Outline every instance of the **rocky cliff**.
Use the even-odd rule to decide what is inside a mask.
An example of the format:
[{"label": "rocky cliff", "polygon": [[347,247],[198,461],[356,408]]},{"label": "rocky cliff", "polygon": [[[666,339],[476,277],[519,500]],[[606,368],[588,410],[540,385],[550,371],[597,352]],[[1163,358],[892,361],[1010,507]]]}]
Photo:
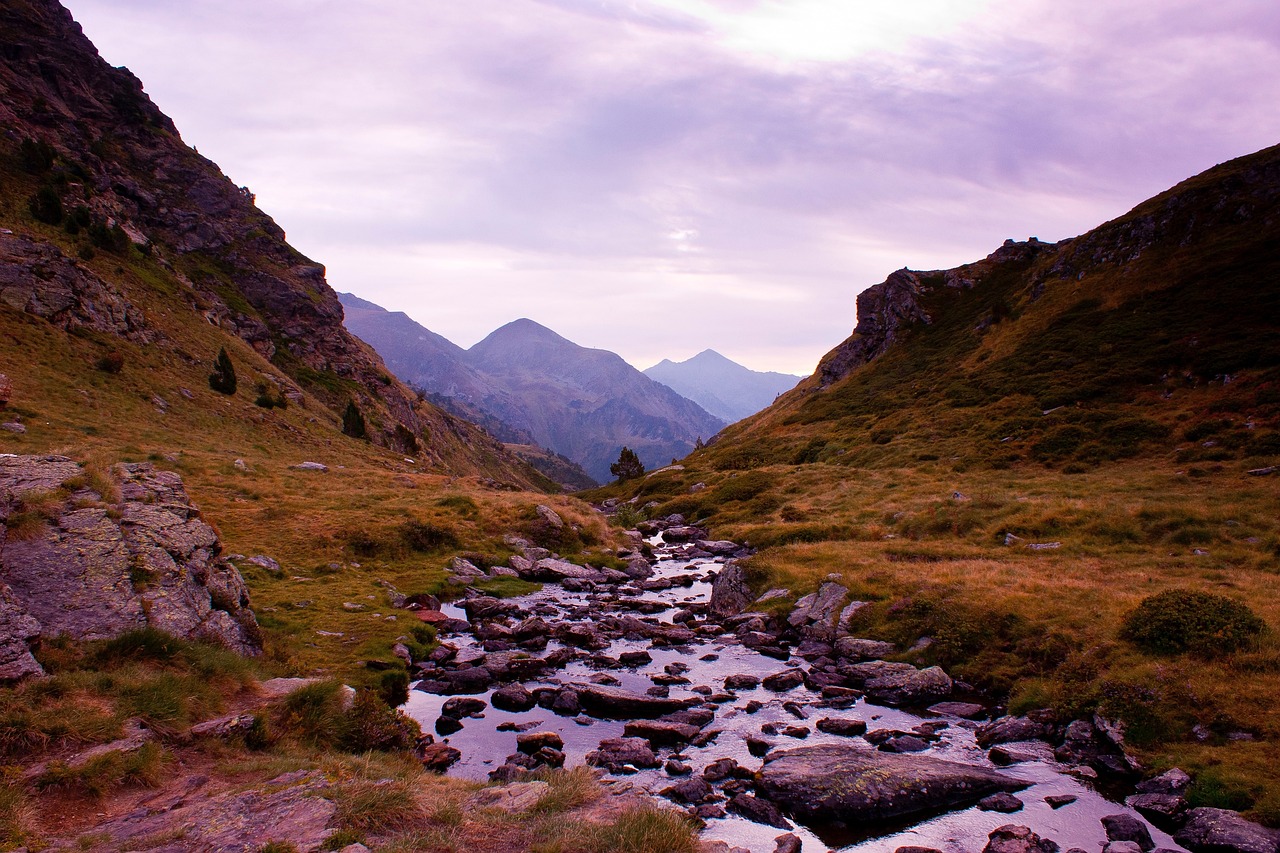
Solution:
[{"label": "rocky cliff", "polygon": [[0,456],[0,679],[10,680],[43,672],[30,651],[40,640],[64,636],[79,640],[103,639],[148,626],[181,637],[211,641],[251,656],[261,651],[258,626],[249,606],[248,591],[238,571],[220,557],[220,538],[188,500],[180,476],[145,463],[117,465],[107,482],[96,482],[80,465],[64,456]]}]

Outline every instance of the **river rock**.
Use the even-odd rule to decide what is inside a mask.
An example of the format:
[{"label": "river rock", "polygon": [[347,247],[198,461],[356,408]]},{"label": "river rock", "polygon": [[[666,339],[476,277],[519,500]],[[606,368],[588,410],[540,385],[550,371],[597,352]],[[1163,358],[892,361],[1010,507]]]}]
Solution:
[{"label": "river rock", "polygon": [[783,815],[777,806],[767,800],[745,793],[741,793],[731,798],[728,804],[728,810],[757,823],[761,823],[781,829],[790,829],[791,825]]},{"label": "river rock", "polygon": [[587,764],[604,768],[615,773],[628,765],[638,768],[657,768],[661,763],[654,753],[647,740],[640,738],[609,738],[601,741],[597,750],[587,754],[586,759]]},{"label": "river rock", "polygon": [[771,753],[767,758],[758,783],[759,793],[804,821],[838,820],[854,826],[860,822],[878,822],[921,813],[965,806],[998,791],[1012,792],[1027,787],[1027,783],[984,768],[915,755],[886,754],[850,745],[818,745]]},{"label": "river rock", "polygon": [[682,710],[701,703],[697,698],[674,699],[635,693],[620,688],[584,683],[574,683],[568,685],[577,695],[583,709],[594,716],[611,719],[651,719]]},{"label": "river rock", "polygon": [[822,732],[835,735],[849,737],[859,736],[865,734],[867,730],[867,725],[865,721],[848,718],[836,718],[826,717],[818,720],[816,724],[817,729]]},{"label": "river rock", "polygon": [[458,719],[478,714],[484,711],[488,704],[484,700],[468,697],[455,697],[448,700],[443,704],[441,712],[443,716]]},{"label": "river rock", "polygon": [[624,728],[624,737],[638,737],[646,739],[655,747],[691,742],[699,733],[699,727],[691,724],[667,721],[643,720],[634,720],[627,723]]},{"label": "river rock", "polygon": [[841,637],[835,641],[834,650],[838,656],[852,662],[859,662],[882,659],[896,652],[896,646],[891,643],[869,639],[849,637]]},{"label": "river rock", "polygon": [[748,674],[731,674],[725,678],[724,685],[726,690],[747,690],[757,688],[760,684],[760,678],[754,675]]},{"label": "river rock", "polygon": [[420,759],[426,769],[439,773],[444,773],[448,768],[461,759],[461,752],[447,744],[441,743],[431,743],[422,747],[419,754]]},{"label": "river rock", "polygon": [[802,853],[802,843],[800,838],[792,833],[788,833],[775,838],[775,849],[772,853]]},{"label": "river rock", "polygon": [[669,527],[663,531],[663,537],[665,541],[672,543],[688,542],[706,538],[707,534],[705,530],[693,526],[678,525]]},{"label": "river rock", "polygon": [[743,612],[751,603],[753,597],[747,583],[745,570],[741,565],[731,562],[723,567],[716,575],[713,581],[709,605],[709,612],[717,617],[733,616]]},{"label": "river rock", "polygon": [[1114,842],[1133,842],[1139,845],[1143,851],[1150,851],[1155,848],[1155,844],[1146,825],[1140,820],[1129,814],[1119,813],[1101,818],[1108,840]]},{"label": "river rock", "polygon": [[1004,813],[1014,813],[1021,810],[1024,806],[1024,802],[1012,794],[1005,792],[1000,792],[984,798],[979,801],[977,806],[980,810]]},{"label": "river rock", "polygon": [[889,671],[863,682],[862,687],[869,697],[889,705],[920,705],[934,702],[949,695],[953,688],[952,679],[938,666],[920,670],[913,667]]},{"label": "river rock", "polygon": [[1202,807],[1189,811],[1186,822],[1174,837],[1177,842],[1195,853],[1276,853],[1280,845],[1280,831],[1269,829],[1245,819],[1232,810]]},{"label": "river rock", "polygon": [[532,755],[547,747],[559,750],[564,746],[563,740],[559,734],[549,731],[537,731],[517,735],[517,750],[522,753]]},{"label": "river rock", "polygon": [[491,701],[494,707],[500,710],[512,712],[522,712],[533,708],[536,703],[534,697],[522,684],[512,684],[499,689],[492,694]]},{"label": "river rock", "polygon": [[998,828],[990,833],[988,844],[983,848],[983,853],[1058,853],[1059,849],[1058,844],[1048,839],[1043,839],[1027,827],[1009,824]]},{"label": "river rock", "polygon": [[774,692],[785,692],[793,689],[804,682],[804,673],[798,669],[791,669],[770,675],[764,678],[761,683],[765,688]]},{"label": "river rock", "polygon": [[992,747],[988,754],[991,761],[996,765],[1003,766],[1034,761],[1053,761],[1055,757],[1053,749],[1046,743],[1039,741],[1025,741],[1002,744]]},{"label": "river rock", "polygon": [[1147,793],[1131,795],[1125,800],[1126,804],[1147,818],[1157,822],[1174,823],[1188,809],[1188,802],[1185,797],[1173,794]]},{"label": "river rock", "polygon": [[835,640],[836,624],[841,609],[848,595],[848,588],[833,581],[827,581],[820,585],[817,591],[799,599],[787,620],[790,626],[800,631],[802,635],[830,641]]},{"label": "river rock", "polygon": [[661,791],[662,795],[677,801],[693,804],[699,804],[711,798],[714,792],[712,786],[703,778],[696,776],[691,776]]},{"label": "river rock", "polygon": [[1043,738],[1048,735],[1048,729],[1043,725],[1024,717],[1005,716],[979,727],[976,733],[976,739],[979,746],[986,748],[994,745],[1022,741],[1030,741]]},{"label": "river rock", "polygon": [[1155,777],[1142,781],[1135,786],[1135,791],[1140,794],[1160,794],[1181,795],[1185,793],[1192,781],[1190,776],[1179,768],[1173,768]]},{"label": "river rock", "polygon": [[595,569],[576,565],[567,561],[546,557],[537,561],[531,573],[532,577],[539,580],[558,582],[563,582],[567,580],[595,583],[603,582],[607,579],[604,573]]}]

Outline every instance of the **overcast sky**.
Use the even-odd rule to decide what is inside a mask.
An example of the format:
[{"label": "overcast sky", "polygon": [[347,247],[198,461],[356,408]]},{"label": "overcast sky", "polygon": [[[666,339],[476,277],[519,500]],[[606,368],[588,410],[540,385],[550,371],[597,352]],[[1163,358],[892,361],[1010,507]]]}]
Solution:
[{"label": "overcast sky", "polygon": [[513,318],[530,317],[581,344],[614,350],[640,369],[710,347],[753,368],[805,373],[852,331],[857,293],[899,268],[940,269],[984,257],[1008,237],[1056,240],[1082,233],[1195,172],[1280,141],[1280,4],[1264,0],[576,0],[64,0],[108,61],[132,69],[189,142],[253,192],[297,248],[327,266],[330,285],[399,311],[466,347]]}]

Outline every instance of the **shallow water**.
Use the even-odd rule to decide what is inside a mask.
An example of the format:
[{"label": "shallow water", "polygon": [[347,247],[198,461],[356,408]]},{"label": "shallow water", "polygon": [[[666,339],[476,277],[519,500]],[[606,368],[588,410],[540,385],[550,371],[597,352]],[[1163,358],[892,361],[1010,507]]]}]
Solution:
[{"label": "shallow water", "polygon": [[[1013,815],[979,811],[976,807],[872,829],[796,826],[791,831],[801,838],[804,853],[827,851],[893,851],[907,845],[935,847],[948,853],[975,853],[983,847],[991,830],[1007,824],[1025,825],[1062,847],[1099,851],[1107,841],[1100,818],[1121,812],[1142,818],[1051,761],[1036,761],[1001,768],[1002,772],[1032,784],[1016,794],[1026,805]],[[705,730],[721,730],[715,741],[702,748],[686,746],[678,752],[697,775],[712,761],[727,757],[754,771],[764,763],[749,754],[744,740],[767,724],[808,726],[810,734],[803,741],[782,735],[768,736],[778,750],[803,745],[863,741],[818,732],[815,721],[826,716],[864,720],[870,729],[908,730],[932,717],[861,701],[845,711],[815,706],[822,698],[802,685],[781,695],[762,688],[732,691],[735,698],[718,706],[715,719]],[[670,697],[698,696],[691,688],[702,685],[722,693],[725,677],[739,672],[763,677],[804,663],[794,656],[789,663],[770,658],[736,644],[730,636],[700,639],[684,647],[651,647],[648,641],[617,640],[599,654],[617,658],[623,651],[647,650],[654,661],[638,668],[597,668],[586,660],[576,660],[548,677],[524,682],[527,688],[584,681],[605,672],[625,689],[643,694],[669,663],[687,664],[689,685],[671,685]],[[462,753],[462,759],[449,770],[449,775],[482,781],[516,749],[516,732],[496,730],[499,724],[537,722],[536,731],[554,731],[563,738],[567,766],[578,766],[603,738],[622,737],[625,721],[564,717],[538,707],[526,712],[505,712],[489,706],[480,718],[464,718],[463,729],[443,739]],[[668,623],[680,605],[708,601],[711,575],[720,559],[681,559],[657,537],[652,542],[660,555],[654,578],[696,574],[700,579],[691,586],[655,592],[572,593],[550,583],[540,592],[518,599],[519,605],[553,623],[572,610],[590,605],[605,607],[616,598],[658,601],[670,607],[655,617]],[[781,830],[732,816],[709,820],[703,835],[763,853],[770,853]],[[986,752],[975,744],[972,722],[941,717],[950,724],[925,754],[991,768]],[[447,697],[413,690],[404,709],[430,732]],[[626,777],[637,789],[657,793],[679,780],[656,768]],[[1078,801],[1054,811],[1045,801],[1046,795],[1075,795]],[[480,647],[469,634],[442,638],[461,650]],[[1182,850],[1168,835],[1148,825],[1157,846]],[[782,707],[784,701],[804,705],[810,719],[800,720]],[[753,699],[764,704],[754,715],[744,708]],[[447,605],[449,616],[466,619],[461,609]],[[539,657],[562,647],[554,640]],[[658,757],[668,758],[675,750],[663,748]],[[492,691],[477,696],[489,703]],[[641,615],[623,608],[619,615]]]}]

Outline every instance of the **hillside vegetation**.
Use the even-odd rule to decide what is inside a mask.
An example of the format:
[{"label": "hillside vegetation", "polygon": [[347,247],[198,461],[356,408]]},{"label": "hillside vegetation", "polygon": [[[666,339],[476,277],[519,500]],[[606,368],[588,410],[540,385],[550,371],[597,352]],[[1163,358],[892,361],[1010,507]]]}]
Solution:
[{"label": "hillside vegetation", "polygon": [[[1198,802],[1247,808],[1272,823],[1280,822],[1280,636],[1280,517],[1280,475],[1264,473],[1280,462],[1280,173],[1280,147],[1213,168],[1081,237],[1057,244],[1010,242],[982,261],[945,271],[897,273],[859,298],[859,330],[825,358],[816,373],[768,410],[726,431],[674,470],[598,493],[638,498],[652,516],[678,513],[709,524],[718,536],[746,539],[761,550],[749,563],[754,587],[809,592],[833,570],[870,607],[861,615],[860,631],[921,650],[912,653],[1008,700],[1013,710],[1053,707],[1066,719],[1093,710],[1126,721],[1130,739],[1154,766],[1180,765],[1198,774]],[[1189,651],[1140,641],[1150,608],[1134,615],[1141,601],[1171,589],[1213,594],[1244,605],[1269,627],[1233,646],[1229,629],[1208,623],[1203,599],[1176,595],[1170,632],[1206,632]]]}]

